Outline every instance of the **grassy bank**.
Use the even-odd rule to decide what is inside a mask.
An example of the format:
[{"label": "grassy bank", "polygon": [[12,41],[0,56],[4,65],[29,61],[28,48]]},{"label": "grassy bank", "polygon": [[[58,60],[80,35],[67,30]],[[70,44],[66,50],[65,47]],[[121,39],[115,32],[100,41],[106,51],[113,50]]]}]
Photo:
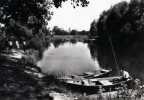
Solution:
[{"label": "grassy bank", "polygon": [[137,84],[136,86],[131,89],[126,88],[125,86],[119,89],[118,90],[118,91],[109,92],[105,93],[96,94],[84,96],[79,97],[79,99],[77,100],[144,100],[144,89],[143,84]]},{"label": "grassy bank", "polygon": [[[47,88],[50,86],[48,85],[54,80],[53,78],[55,77],[48,76],[50,77],[45,77],[47,76],[43,73],[41,71],[37,66],[31,63],[25,63],[27,62],[22,60],[24,59],[10,59],[7,57],[0,54],[0,81],[0,100],[52,100],[52,97],[49,96],[49,92],[50,92]],[[44,78],[48,78],[47,81],[43,80]],[[29,59],[31,59],[30,57]],[[47,84],[48,82],[49,84]]]}]

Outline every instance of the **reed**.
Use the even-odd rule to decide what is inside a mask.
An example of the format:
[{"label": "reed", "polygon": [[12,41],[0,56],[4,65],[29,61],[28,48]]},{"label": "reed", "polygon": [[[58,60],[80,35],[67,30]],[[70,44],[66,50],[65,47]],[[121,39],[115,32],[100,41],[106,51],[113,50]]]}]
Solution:
[{"label": "reed", "polygon": [[56,86],[51,86],[50,92],[51,91],[55,91],[57,93],[64,94],[68,97],[72,99],[69,100],[144,100],[144,87],[141,85],[137,86],[137,88],[129,89],[125,87],[119,88],[118,91],[114,91],[105,93],[94,94],[90,95],[84,94],[77,92],[79,93],[69,90],[68,90],[65,88],[59,85],[60,86],[54,85]]},{"label": "reed", "polygon": [[135,88],[129,89],[124,86],[124,87],[118,89],[120,90],[112,92],[107,93],[95,94],[96,95],[82,96],[77,99],[80,100],[144,100],[144,86],[143,85],[139,85]]}]

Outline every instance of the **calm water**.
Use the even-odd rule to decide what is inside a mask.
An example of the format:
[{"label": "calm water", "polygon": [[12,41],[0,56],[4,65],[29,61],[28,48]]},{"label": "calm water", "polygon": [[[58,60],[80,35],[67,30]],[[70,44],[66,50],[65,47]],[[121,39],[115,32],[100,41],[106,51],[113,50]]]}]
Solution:
[{"label": "calm water", "polygon": [[[95,42],[83,43],[85,42],[72,42],[74,43],[68,42],[63,42],[58,41],[51,43],[49,47],[45,50],[43,54],[43,58],[38,62],[38,66],[40,66],[41,67],[43,72],[51,74],[80,74],[86,71],[90,71],[99,70],[102,66],[102,68],[111,69],[115,70],[116,68],[113,57],[111,52],[111,48],[105,48],[101,46],[97,46]],[[129,71],[130,75],[131,75],[137,78],[137,77],[144,80],[144,60],[143,62],[144,56],[143,49],[136,49],[141,47],[139,47],[135,48],[130,48],[132,49],[127,51],[129,52],[123,51],[117,52],[118,59],[120,67],[121,66],[126,66],[125,70]],[[121,52],[125,52],[124,54]],[[138,51],[140,52],[135,52]]]},{"label": "calm water", "polygon": [[100,68],[98,63],[97,59],[93,60],[87,43],[78,42],[74,44],[73,44],[69,42],[65,42],[67,43],[60,44],[60,45],[55,47],[53,43],[51,43],[49,48],[43,53],[43,57],[42,60],[37,64],[42,67],[43,72],[48,73],[56,73],[73,74],[78,74],[82,73],[86,71],[90,71],[97,70]]}]

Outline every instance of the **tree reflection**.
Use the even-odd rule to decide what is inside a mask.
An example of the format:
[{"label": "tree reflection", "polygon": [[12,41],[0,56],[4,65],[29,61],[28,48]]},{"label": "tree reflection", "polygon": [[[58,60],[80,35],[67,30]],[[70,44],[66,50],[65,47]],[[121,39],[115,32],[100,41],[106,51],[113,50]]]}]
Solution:
[{"label": "tree reflection", "polygon": [[52,42],[55,48],[57,48],[61,45],[62,45],[67,42],[66,40],[58,39],[57,39],[53,41]]},{"label": "tree reflection", "polygon": [[77,42],[77,40],[76,39],[72,39],[69,41],[73,44],[76,44]]},{"label": "tree reflection", "polygon": [[117,74],[118,73],[115,62],[114,63],[114,58],[112,52],[112,50],[109,43],[107,43],[104,45],[102,45],[102,41],[100,41],[97,39],[98,40],[90,41],[88,43],[88,47],[89,49],[93,60],[96,60],[97,59],[99,63],[102,68],[111,69],[112,69],[114,73],[111,74]]},{"label": "tree reflection", "polygon": [[52,41],[53,44],[55,48],[57,48],[62,45],[68,42],[74,44],[76,44],[78,41],[77,40],[73,38],[74,39],[65,40],[67,39],[56,39]]},{"label": "tree reflection", "polygon": [[87,41],[89,50],[90,50],[90,53],[93,60],[97,59],[98,54],[96,53],[98,53],[97,50],[96,40],[94,41]]},{"label": "tree reflection", "polygon": [[[138,42],[126,48],[122,47],[124,48],[117,49],[117,47],[114,47],[115,52],[117,57],[118,65],[120,66],[116,66],[114,58],[112,51],[112,49],[109,42],[102,40],[98,40],[93,44],[95,44],[97,48],[95,49],[97,50],[89,50],[91,51],[91,55],[95,57],[93,52],[97,51],[97,58],[101,67],[106,68],[110,68],[112,69],[114,74],[118,73],[117,72],[117,67],[119,67],[119,69],[123,68],[129,72],[133,77],[139,78],[143,80],[144,80],[144,72],[143,74],[144,70],[144,66],[143,68],[144,64],[143,60],[144,58],[144,52],[143,54],[144,48],[143,43]],[[94,49],[92,45],[90,49]]]}]

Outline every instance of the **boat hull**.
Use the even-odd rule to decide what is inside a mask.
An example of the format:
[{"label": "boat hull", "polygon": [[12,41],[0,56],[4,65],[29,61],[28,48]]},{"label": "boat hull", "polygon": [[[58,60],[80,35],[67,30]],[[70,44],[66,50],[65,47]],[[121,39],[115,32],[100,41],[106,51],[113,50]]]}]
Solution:
[{"label": "boat hull", "polygon": [[125,81],[124,81],[111,85],[104,86],[102,85],[89,86],[76,84],[70,83],[63,82],[65,83],[63,83],[65,87],[69,90],[73,91],[74,92],[85,93],[89,95],[89,94],[93,94],[105,92],[117,91],[120,87],[124,87],[123,86],[128,84],[130,81],[131,80],[127,80]]}]

